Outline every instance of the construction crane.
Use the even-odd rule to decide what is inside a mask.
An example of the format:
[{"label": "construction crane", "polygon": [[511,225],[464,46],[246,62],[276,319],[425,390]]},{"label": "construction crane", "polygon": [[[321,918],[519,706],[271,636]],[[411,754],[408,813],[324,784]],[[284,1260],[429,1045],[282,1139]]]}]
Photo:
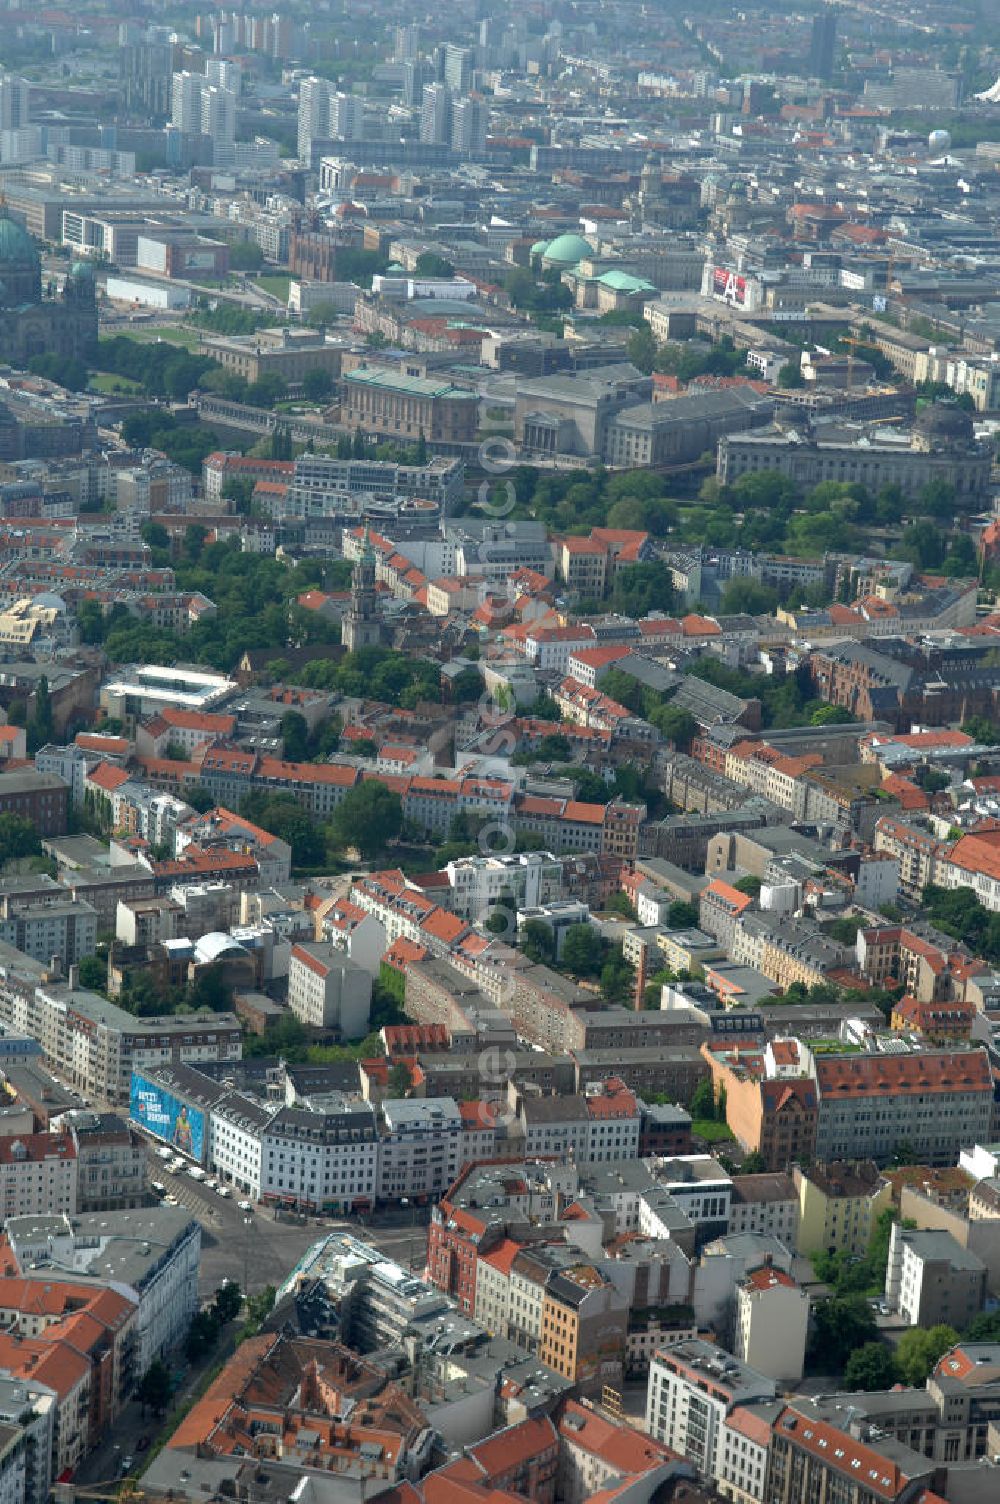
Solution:
[{"label": "construction crane", "polygon": [[841,342],[849,347],[847,366],[847,375],[846,390],[849,394],[853,387],[855,353],[857,348],[879,349],[877,343],[869,339],[862,339],[852,335],[844,335]]},{"label": "construction crane", "polygon": [[128,1476],[122,1479],[96,1483],[88,1487],[78,1486],[71,1482],[56,1482],[53,1487],[53,1494],[56,1504],[75,1504],[76,1500],[87,1499],[105,1501],[109,1504],[139,1504],[146,1496],[135,1477]]}]

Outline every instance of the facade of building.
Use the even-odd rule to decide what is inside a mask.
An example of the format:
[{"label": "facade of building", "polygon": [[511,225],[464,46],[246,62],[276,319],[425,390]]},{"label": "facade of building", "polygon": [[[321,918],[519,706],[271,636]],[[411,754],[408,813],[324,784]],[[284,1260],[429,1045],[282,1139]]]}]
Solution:
[{"label": "facade of building", "polygon": [[696,1338],[675,1343],[656,1354],[651,1363],[647,1395],[646,1430],[651,1437],[690,1461],[702,1478],[714,1478],[720,1475],[725,1422],[735,1408],[751,1403],[774,1400],[777,1390],[775,1383],[717,1347]]},{"label": "facade of building", "polygon": [[372,986],[371,974],[344,953],[331,945],[311,942],[301,942],[293,945],[290,958],[288,1001],[292,1012],[304,1023],[314,1028],[335,1029],[344,1040],[362,1038],[367,1032]]},{"label": "facade of building", "polygon": [[414,1197],[422,1201],[439,1197],[453,1182],[459,1170],[462,1139],[462,1118],[457,1104],[447,1098],[390,1100],[383,1104],[384,1131],[379,1151],[378,1196],[385,1201]]},{"label": "facade of building", "polygon": [[978,1256],[961,1246],[949,1232],[930,1229],[911,1229],[894,1222],[891,1233],[885,1287],[886,1304],[912,1326],[925,1328],[945,1323],[960,1331],[981,1311],[986,1293],[987,1268]]},{"label": "facade of building", "polygon": [[807,1168],[793,1165],[792,1174],[799,1198],[799,1246],[805,1251],[845,1252],[860,1258],[866,1253],[879,1216],[891,1204],[892,1188],[871,1160],[854,1162],[814,1163]]},{"label": "facade of building", "polygon": [[353,429],[359,429],[365,434],[387,436],[415,443],[422,437],[429,444],[441,446],[465,446],[475,441],[478,418],[478,398],[473,391],[457,387],[449,382],[417,377],[400,376],[381,368],[359,368],[344,374],[341,384],[341,422]]},{"label": "facade of building", "polygon": [[750,1273],[737,1289],[734,1324],[736,1357],[758,1372],[785,1384],[798,1382],[803,1374],[809,1323],[809,1297],[787,1273],[771,1266],[765,1266]]},{"label": "facade of building", "polygon": [[66,280],[63,296],[43,298],[39,254],[29,234],[5,205],[0,208],[0,338],[5,360],[24,368],[33,356],[51,353],[70,359],[85,359],[92,355],[97,345],[97,309],[94,280],[89,266],[75,265]]}]

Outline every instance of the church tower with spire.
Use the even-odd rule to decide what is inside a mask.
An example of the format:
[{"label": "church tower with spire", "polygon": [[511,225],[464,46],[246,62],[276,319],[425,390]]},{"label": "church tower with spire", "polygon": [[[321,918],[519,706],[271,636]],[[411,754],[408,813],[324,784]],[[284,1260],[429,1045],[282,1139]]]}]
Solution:
[{"label": "church tower with spire", "polygon": [[371,541],[367,522],[364,528],[362,548],[353,568],[349,608],[343,620],[342,641],[346,649],[352,652],[364,647],[381,645],[383,636],[376,591],[376,557]]}]

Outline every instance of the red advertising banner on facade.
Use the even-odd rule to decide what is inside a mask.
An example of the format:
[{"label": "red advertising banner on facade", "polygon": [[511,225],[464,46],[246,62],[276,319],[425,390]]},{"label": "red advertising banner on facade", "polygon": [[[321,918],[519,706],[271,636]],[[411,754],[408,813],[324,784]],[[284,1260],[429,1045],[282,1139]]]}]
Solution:
[{"label": "red advertising banner on facade", "polygon": [[713,293],[716,297],[736,305],[743,306],[746,302],[747,289],[746,278],[726,268],[715,266],[713,274]]}]

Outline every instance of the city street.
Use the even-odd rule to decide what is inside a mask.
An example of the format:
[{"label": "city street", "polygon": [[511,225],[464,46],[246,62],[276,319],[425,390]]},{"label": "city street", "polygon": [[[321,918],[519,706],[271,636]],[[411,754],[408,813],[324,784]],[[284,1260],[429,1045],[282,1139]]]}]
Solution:
[{"label": "city street", "polygon": [[184,1172],[171,1176],[153,1148],[149,1149],[150,1181],[157,1181],[202,1224],[201,1297],[207,1300],[225,1278],[236,1280],[253,1294],[270,1284],[278,1286],[308,1247],[332,1230],[342,1230],[375,1244],[389,1257],[418,1273],[425,1267],[427,1242],[426,1211],[397,1208],[377,1216],[373,1227],[369,1221],[309,1217],[304,1224],[276,1220],[272,1210],[256,1207],[251,1214],[239,1210],[236,1195],[223,1199]]}]

